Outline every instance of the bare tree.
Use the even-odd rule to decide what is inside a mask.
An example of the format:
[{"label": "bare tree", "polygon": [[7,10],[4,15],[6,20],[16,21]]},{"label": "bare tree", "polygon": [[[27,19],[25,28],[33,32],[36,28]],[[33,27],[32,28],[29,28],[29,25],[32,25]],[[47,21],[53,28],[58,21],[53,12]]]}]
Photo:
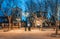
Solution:
[{"label": "bare tree", "polygon": [[1,4],[2,4],[4,0],[0,0],[0,10],[1,8]]},{"label": "bare tree", "polygon": [[[6,16],[9,22],[9,27],[11,27],[11,24],[13,20],[11,19],[15,18],[17,17],[15,17],[19,11],[20,14],[21,13],[21,9],[16,7],[14,11],[14,7],[13,9],[14,4],[12,7],[10,3],[8,3],[7,6],[6,10],[5,10],[1,8],[2,13],[3,11],[4,16]],[[11,12],[9,17],[8,13],[9,14],[9,10],[12,10],[10,12]],[[22,14],[18,15],[20,16]],[[2,0],[2,1],[3,1],[4,0]],[[8,0],[8,2],[9,2],[9,1]],[[13,2],[14,2],[14,1],[13,0]],[[0,5],[1,5],[1,4],[0,3]]]},{"label": "bare tree", "polygon": [[[55,15],[56,21],[56,35],[58,35],[58,27],[57,22],[58,18],[57,14]],[[56,0],[56,4],[55,13],[57,13],[58,7],[58,0]]]}]

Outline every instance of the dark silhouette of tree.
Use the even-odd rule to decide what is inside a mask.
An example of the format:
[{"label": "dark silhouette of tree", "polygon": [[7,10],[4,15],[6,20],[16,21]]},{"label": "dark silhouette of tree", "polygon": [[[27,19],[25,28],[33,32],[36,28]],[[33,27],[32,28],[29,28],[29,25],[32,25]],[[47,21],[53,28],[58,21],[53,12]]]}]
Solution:
[{"label": "dark silhouette of tree", "polygon": [[11,13],[13,13],[11,15],[13,20],[16,20],[16,18],[21,18],[22,14],[22,12],[21,8],[15,7],[17,8],[13,8]]},{"label": "dark silhouette of tree", "polygon": [[41,6],[42,8],[41,3],[42,2],[37,1],[39,6],[39,11],[41,11]]},{"label": "dark silhouette of tree", "polygon": [[[6,10],[5,10],[1,8],[1,10],[6,18],[6,16],[9,22],[8,24],[9,24],[9,26],[11,26],[11,24],[15,18],[16,19],[17,17],[16,15],[19,13],[21,13],[21,9],[17,7],[15,8],[15,11],[13,7],[15,5],[11,6],[11,4],[10,3],[7,3]],[[21,14],[19,15],[20,18],[22,17],[20,16]],[[8,2],[10,2],[9,0]],[[11,11],[9,11],[10,9]],[[8,14],[10,14],[9,16]],[[9,12],[11,12],[9,13]],[[16,17],[15,16],[16,16]],[[8,29],[9,30],[9,29]]]},{"label": "dark silhouette of tree", "polygon": [[1,4],[2,4],[4,0],[0,0],[0,10],[1,8]]},{"label": "dark silhouette of tree", "polygon": [[[58,0],[56,0],[56,4],[55,11],[55,17],[56,21],[58,20],[57,17],[58,19],[57,15],[58,7]],[[58,27],[57,22],[56,23],[56,35],[58,35]]]},{"label": "dark silhouette of tree", "polygon": [[33,0],[29,0],[29,2],[25,2],[26,5],[28,9],[27,12],[31,14],[30,15],[29,18],[26,19],[30,19],[29,20],[33,25],[33,20],[35,19],[33,13],[34,15],[34,10],[35,12],[37,7],[36,4]]}]

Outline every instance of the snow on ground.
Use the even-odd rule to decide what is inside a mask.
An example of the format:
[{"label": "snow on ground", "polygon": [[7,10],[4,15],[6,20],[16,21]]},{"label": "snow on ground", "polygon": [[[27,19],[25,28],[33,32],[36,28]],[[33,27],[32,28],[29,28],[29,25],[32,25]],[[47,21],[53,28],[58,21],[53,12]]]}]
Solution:
[{"label": "snow on ground", "polygon": [[[22,29],[19,29],[15,30],[11,30],[7,32],[3,32],[2,30],[2,33],[0,29],[0,39],[60,39],[60,37],[51,37],[51,34],[54,33],[55,33],[55,31],[50,29],[46,30],[48,29],[46,29],[42,31],[41,31],[37,29],[36,29],[29,31],[24,31],[24,29],[20,30]],[[60,31],[59,32],[60,34]]]}]

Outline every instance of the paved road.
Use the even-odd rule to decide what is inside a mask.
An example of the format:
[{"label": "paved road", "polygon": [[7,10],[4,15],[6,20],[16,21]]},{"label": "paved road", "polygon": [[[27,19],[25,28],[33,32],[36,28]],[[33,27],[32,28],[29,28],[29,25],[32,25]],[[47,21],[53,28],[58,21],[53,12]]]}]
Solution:
[{"label": "paved road", "polygon": [[56,32],[52,30],[53,31],[49,30],[51,31],[46,30],[48,31],[44,31],[34,30],[30,31],[18,30],[11,30],[7,32],[0,32],[0,39],[60,39],[60,37],[51,37],[51,34],[54,33]]}]

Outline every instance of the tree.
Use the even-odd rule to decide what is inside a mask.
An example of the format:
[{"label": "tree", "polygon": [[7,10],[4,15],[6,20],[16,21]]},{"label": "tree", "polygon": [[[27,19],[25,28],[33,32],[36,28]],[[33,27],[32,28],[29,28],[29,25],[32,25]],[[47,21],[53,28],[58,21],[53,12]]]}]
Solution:
[{"label": "tree", "polygon": [[[58,17],[57,14],[55,15],[56,21],[56,35],[58,35],[58,27],[57,22],[58,18],[57,20]],[[57,13],[58,7],[58,0],[56,0],[56,3],[55,12],[56,14]]]},{"label": "tree", "polygon": [[[11,0],[10,1],[8,0],[8,3],[6,2],[7,3],[7,6],[5,7],[6,8],[6,10],[3,9],[1,8],[1,10],[3,12],[4,16],[6,16],[9,22],[9,27],[11,27],[11,24],[14,19],[14,17],[16,19],[17,17],[15,17],[17,15],[17,13],[21,13],[21,8],[18,8],[15,2]],[[16,5],[15,11],[13,7],[14,5],[11,6],[11,3],[14,2],[15,5]],[[1,0],[2,2],[0,3],[0,6],[3,1],[3,0]],[[8,15],[10,13],[10,15]],[[21,14],[19,16],[22,15]],[[10,10],[10,11],[9,11]],[[10,12],[11,12],[11,13]],[[9,29],[8,29],[9,30]]]},{"label": "tree", "polygon": [[4,0],[0,0],[0,10],[1,8],[1,4],[2,4]]}]

